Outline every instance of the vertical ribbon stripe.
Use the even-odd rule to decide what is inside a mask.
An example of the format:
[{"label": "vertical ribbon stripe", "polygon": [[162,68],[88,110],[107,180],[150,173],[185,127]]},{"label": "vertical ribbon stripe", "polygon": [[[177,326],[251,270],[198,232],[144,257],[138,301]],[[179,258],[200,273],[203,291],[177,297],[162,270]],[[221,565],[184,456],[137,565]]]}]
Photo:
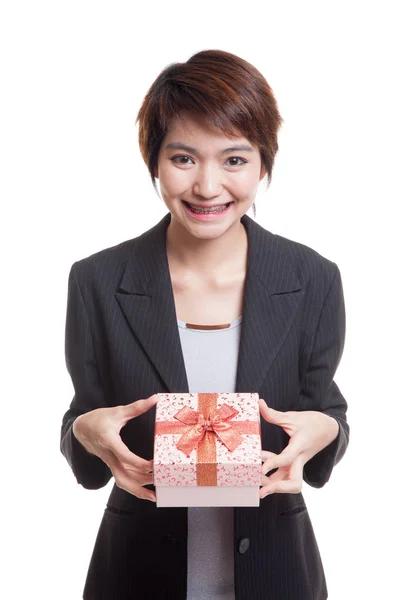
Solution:
[{"label": "vertical ribbon stripe", "polygon": [[[198,486],[217,486],[216,446],[216,435],[212,430],[208,430],[205,434],[197,449],[197,482]],[[198,411],[204,415],[208,415],[217,409],[217,394],[198,393]]]}]

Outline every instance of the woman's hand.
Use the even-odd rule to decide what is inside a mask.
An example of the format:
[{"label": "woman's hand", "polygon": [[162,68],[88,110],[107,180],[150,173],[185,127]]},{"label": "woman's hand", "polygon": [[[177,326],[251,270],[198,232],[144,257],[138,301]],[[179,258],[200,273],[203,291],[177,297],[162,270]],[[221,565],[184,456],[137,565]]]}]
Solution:
[{"label": "woman's hand", "polygon": [[122,428],[130,419],[134,418],[147,411],[156,404],[158,397],[155,393],[150,398],[138,400],[127,405],[95,409],[78,416],[73,423],[73,434],[89,453],[96,455],[108,465],[112,472],[117,486],[142,499],[156,501],[156,494],[142,486],[153,483],[153,460],[146,460],[131,452],[121,439],[119,433]]},{"label": "woman's hand", "polygon": [[[289,445],[279,454],[267,451],[262,451],[262,458],[263,462],[262,469],[262,486],[260,490],[260,498],[264,498],[267,494],[276,493],[301,493],[303,478],[303,468],[306,462],[328,445],[336,438],[339,432],[339,425],[335,419],[319,411],[291,411],[281,412],[268,407],[264,400],[259,400],[260,411],[265,420],[276,425],[281,426],[290,437]],[[278,467],[277,471],[267,478],[266,473]]]}]

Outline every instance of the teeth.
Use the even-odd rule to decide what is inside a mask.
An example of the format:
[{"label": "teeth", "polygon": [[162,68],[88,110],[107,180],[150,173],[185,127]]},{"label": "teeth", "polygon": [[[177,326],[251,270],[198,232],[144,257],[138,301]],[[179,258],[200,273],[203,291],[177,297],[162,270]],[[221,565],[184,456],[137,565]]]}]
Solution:
[{"label": "teeth", "polygon": [[229,203],[222,205],[218,207],[208,208],[204,208],[193,205],[189,203],[188,204],[189,206],[193,212],[202,213],[212,213],[221,212],[226,209]]}]

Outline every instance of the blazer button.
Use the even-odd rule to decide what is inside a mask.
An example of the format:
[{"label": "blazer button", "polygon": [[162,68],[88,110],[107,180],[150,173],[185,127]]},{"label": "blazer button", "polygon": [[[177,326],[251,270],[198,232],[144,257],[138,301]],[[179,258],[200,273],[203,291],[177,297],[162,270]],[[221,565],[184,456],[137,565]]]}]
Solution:
[{"label": "blazer button", "polygon": [[238,543],[238,550],[240,554],[244,554],[249,548],[250,542],[249,538],[241,538]]}]

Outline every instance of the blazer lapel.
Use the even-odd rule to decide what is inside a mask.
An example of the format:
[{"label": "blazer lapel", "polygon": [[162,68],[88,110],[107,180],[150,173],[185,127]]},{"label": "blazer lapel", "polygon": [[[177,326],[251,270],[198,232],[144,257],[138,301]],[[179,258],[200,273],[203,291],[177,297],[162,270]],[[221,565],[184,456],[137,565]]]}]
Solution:
[{"label": "blazer lapel", "polygon": [[[304,292],[299,282],[289,254],[282,251],[279,237],[266,230],[245,214],[241,219],[248,235],[248,258],[236,384],[235,392],[259,392],[259,388],[288,333],[299,307]],[[172,217],[169,211],[158,223],[135,240],[125,267],[119,288],[115,295],[133,333],[163,380],[169,392],[189,393],[188,384],[180,340],[172,286],[166,250],[166,230]]]}]

